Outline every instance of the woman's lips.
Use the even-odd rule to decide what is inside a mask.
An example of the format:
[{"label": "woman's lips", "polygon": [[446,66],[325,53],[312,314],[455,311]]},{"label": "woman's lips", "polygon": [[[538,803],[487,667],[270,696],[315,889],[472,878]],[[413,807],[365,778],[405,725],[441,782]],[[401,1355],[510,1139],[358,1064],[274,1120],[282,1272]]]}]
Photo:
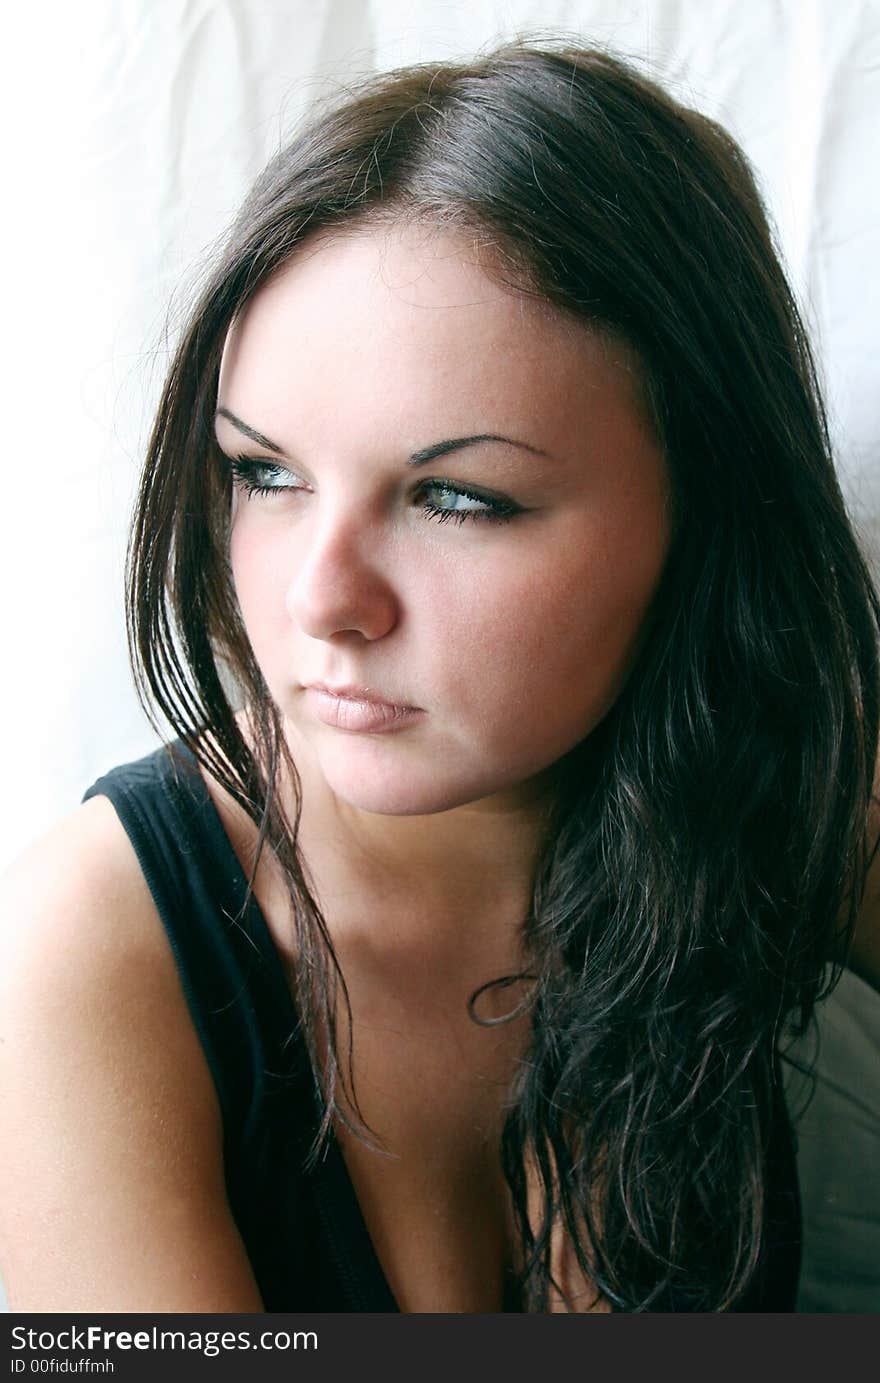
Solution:
[{"label": "woman's lips", "polygon": [[404,729],[425,713],[420,708],[395,705],[384,702],[331,693],[321,688],[309,686],[304,688],[306,704],[320,722],[335,728],[352,732],[380,733]]}]

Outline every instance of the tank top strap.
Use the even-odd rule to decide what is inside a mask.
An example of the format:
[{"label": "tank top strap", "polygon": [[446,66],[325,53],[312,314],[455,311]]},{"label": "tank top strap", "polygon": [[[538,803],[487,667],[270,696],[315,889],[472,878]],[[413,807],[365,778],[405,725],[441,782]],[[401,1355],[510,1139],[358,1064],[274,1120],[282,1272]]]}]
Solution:
[{"label": "tank top strap", "polygon": [[111,769],[86,791],[83,801],[102,794],[110,799],[132,844],[169,940],[187,1003],[215,1085],[223,1119],[225,1180],[230,1207],[248,1253],[266,1310],[397,1311],[397,1306],[371,1243],[341,1152],[331,1132],[317,1165],[306,1174],[306,1159],[318,1126],[320,1101],[287,975],[255,898],[246,901],[247,881],[195,759],[179,739],[137,760]]},{"label": "tank top strap", "polygon": [[244,1144],[258,1136],[281,1087],[289,1096],[291,1084],[311,1084],[304,1044],[298,1038],[298,1019],[281,962],[254,897],[244,907],[248,884],[195,760],[179,739],[133,762],[113,768],[85,791],[83,802],[98,794],[109,797],[133,846],[173,950],[184,994],[217,1090],[227,1143]]}]

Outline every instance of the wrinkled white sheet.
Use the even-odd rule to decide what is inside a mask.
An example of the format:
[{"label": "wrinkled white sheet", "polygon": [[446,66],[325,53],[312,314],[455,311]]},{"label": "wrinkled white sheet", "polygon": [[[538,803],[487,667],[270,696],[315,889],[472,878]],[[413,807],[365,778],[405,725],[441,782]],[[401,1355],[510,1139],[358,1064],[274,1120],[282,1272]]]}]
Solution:
[{"label": "wrinkled white sheet", "polygon": [[6,328],[8,358],[0,577],[6,650],[3,677],[5,791],[0,865],[77,802],[100,771],[145,752],[157,742],[137,706],[126,663],[121,576],[127,518],[149,415],[166,360],[163,336],[171,294],[179,295],[255,174],[314,96],[366,70],[473,52],[523,27],[609,43],[647,65],[677,93],[727,124],[755,162],[800,300],[813,327],[827,386],[842,482],[870,554],[880,549],[878,203],[877,146],[880,141],[880,6],[867,0],[629,0],[425,3],[343,0],[92,0],[85,6],[35,6],[8,23],[5,129],[12,132],[6,168],[7,239]]},{"label": "wrinkled white sheet", "polygon": [[784,0],[746,5],[719,0],[575,0],[520,4],[254,0],[92,0],[88,6],[39,8],[19,21],[19,68],[5,94],[16,135],[10,161],[14,204],[7,309],[12,349],[0,587],[8,657],[3,680],[7,767],[15,789],[4,801],[0,864],[75,802],[100,770],[156,743],[136,704],[125,657],[121,581],[126,523],[151,405],[161,383],[169,302],[179,303],[251,179],[315,95],[367,70],[472,52],[524,27],[609,43],[647,65],[679,95],[719,118],[738,136],[757,167],[797,289],[814,329],[827,382],[843,484],[872,551],[880,547],[878,185],[875,154],[880,132],[880,5],[852,0]]}]

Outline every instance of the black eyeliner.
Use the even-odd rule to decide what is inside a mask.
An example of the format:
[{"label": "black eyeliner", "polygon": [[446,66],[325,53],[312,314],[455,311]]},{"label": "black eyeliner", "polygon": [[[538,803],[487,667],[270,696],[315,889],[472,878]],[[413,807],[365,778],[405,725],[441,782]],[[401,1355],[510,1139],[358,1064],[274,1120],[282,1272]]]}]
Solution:
[{"label": "black eyeliner", "polygon": [[[443,522],[452,519],[459,525],[468,520],[495,522],[506,522],[523,511],[521,507],[495,494],[483,493],[457,482],[441,478],[431,478],[421,482],[418,492],[434,490],[444,491],[486,506],[483,511],[444,509],[427,502],[421,507],[425,516]],[[232,457],[221,449],[221,453],[231,469],[234,484],[245,491],[247,497],[278,494],[305,488],[301,486],[261,485],[256,482],[255,474],[262,471],[277,475],[288,470],[285,466],[271,460],[243,455]]]}]

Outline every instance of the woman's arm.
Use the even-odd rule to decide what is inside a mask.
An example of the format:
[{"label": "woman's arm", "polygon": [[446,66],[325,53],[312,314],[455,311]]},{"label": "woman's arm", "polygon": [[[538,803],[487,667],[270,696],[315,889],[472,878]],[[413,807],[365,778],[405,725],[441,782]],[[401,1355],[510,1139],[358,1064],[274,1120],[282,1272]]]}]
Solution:
[{"label": "woman's arm", "polygon": [[0,1266],[12,1311],[261,1312],[264,1308],[225,1196],[220,1111],[210,1073],[191,1021],[168,942],[132,848],[109,801],[98,797],[83,805],[25,852],[3,879],[0,889],[0,1193]]}]

